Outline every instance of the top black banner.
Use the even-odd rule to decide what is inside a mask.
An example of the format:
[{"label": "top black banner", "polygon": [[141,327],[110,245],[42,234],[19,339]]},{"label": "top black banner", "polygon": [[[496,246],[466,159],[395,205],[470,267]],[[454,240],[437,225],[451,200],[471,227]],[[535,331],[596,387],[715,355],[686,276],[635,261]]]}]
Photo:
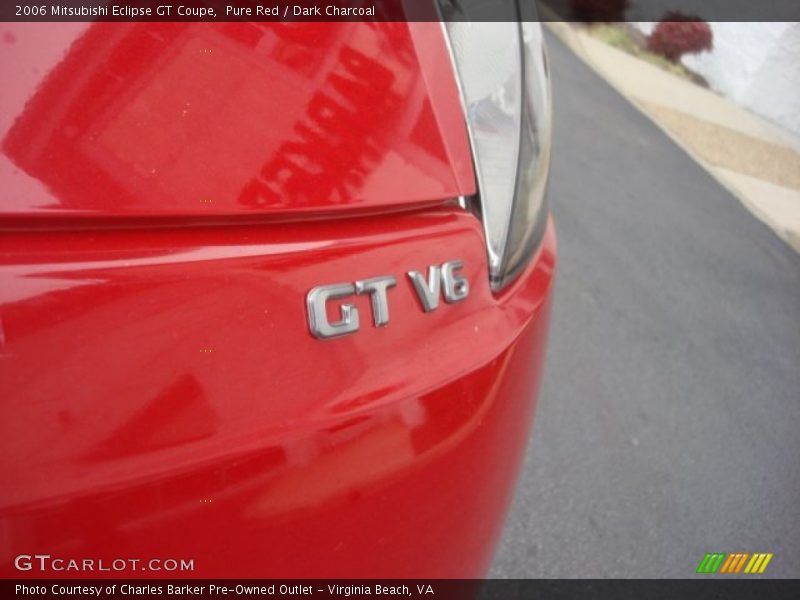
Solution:
[{"label": "top black banner", "polygon": [[800,21],[800,0],[229,0],[56,0],[52,1],[4,0],[0,5],[0,20],[7,22],[64,21],[95,21],[144,22],[188,21],[203,22],[255,21],[315,22],[334,21],[505,21],[509,20],[606,22],[680,20],[730,21]]}]

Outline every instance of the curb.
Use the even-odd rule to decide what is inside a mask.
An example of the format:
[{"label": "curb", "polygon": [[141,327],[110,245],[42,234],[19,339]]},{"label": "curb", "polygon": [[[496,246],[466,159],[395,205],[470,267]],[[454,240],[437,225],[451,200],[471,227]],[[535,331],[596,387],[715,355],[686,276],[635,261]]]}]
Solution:
[{"label": "curb", "polygon": [[[594,62],[584,46],[573,26],[567,22],[554,20],[548,20],[542,24],[550,31],[579,58],[635,108],[648,119],[681,149],[697,164],[735,197],[748,211],[771,229],[795,251],[800,253],[800,232],[776,222],[758,206],[758,202],[754,201],[731,181],[720,173],[715,166],[705,160],[685,142],[669,129],[655,116],[651,113],[643,103],[625,91],[609,78],[605,74]],[[555,18],[555,15],[549,15],[547,9],[540,9],[545,19]]]}]

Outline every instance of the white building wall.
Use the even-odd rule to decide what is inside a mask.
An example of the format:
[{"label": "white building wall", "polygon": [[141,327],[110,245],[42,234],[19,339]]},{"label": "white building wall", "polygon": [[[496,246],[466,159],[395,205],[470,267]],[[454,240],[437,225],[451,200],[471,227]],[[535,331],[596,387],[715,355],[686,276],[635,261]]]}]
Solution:
[{"label": "white building wall", "polygon": [[[712,22],[713,51],[685,56],[682,61],[686,66],[706,79],[711,88],[744,107],[764,117],[796,135],[800,135],[800,23],[762,23]],[[634,23],[644,34],[649,34],[655,23]]]}]

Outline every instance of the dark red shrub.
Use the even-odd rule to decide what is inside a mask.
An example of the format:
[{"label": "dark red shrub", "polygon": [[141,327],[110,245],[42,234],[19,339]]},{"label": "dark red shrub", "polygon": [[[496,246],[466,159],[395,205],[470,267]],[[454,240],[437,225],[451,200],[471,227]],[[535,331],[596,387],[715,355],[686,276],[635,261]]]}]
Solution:
[{"label": "dark red shrub", "polygon": [[677,12],[667,13],[665,19],[659,22],[647,40],[647,46],[650,51],[663,56],[673,62],[677,62],[681,56],[687,53],[694,53],[706,50],[711,50],[713,46],[713,36],[709,24],[696,17],[687,16]]},{"label": "dark red shrub", "polygon": [[571,5],[574,18],[586,22],[620,22],[625,20],[624,14],[627,8],[628,0],[571,0]]}]

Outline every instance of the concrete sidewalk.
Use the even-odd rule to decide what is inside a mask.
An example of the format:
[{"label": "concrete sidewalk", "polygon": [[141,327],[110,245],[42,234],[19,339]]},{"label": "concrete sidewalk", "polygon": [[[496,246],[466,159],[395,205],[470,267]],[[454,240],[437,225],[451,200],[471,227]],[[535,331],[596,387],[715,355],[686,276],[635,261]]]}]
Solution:
[{"label": "concrete sidewalk", "polygon": [[712,91],[696,85],[604,43],[585,33],[579,25],[562,22],[548,22],[547,26],[578,56],[650,118],[751,211],[800,253],[800,140]]}]

